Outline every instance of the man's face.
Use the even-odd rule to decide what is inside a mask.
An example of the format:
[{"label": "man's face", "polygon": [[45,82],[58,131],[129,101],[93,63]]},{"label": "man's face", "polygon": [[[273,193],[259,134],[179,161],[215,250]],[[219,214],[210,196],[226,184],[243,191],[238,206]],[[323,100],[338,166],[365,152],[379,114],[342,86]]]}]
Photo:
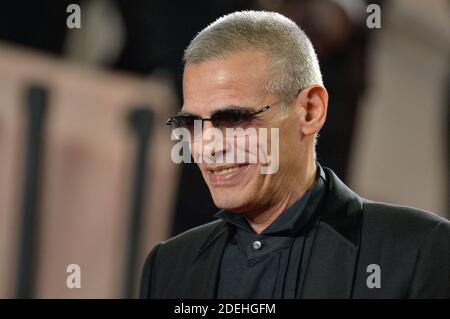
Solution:
[{"label": "man's face", "polygon": [[[279,128],[279,169],[275,174],[261,174],[263,164],[260,159],[255,163],[213,163],[199,162],[198,159],[205,147],[210,147],[215,144],[210,140],[202,139],[190,143],[192,155],[197,162],[217,207],[237,212],[243,212],[256,211],[281,199],[294,184],[301,161],[304,146],[299,139],[298,123],[295,110],[287,114],[281,109],[282,105],[273,105],[269,110],[258,115],[258,120],[251,125],[257,129],[266,128],[268,140],[269,145],[266,150],[277,149],[270,143],[278,143],[278,141],[270,139],[272,128]],[[217,111],[229,108],[244,107],[255,111],[264,106],[278,102],[280,98],[272,94],[267,93],[264,88],[269,76],[269,72],[265,53],[252,51],[233,54],[226,58],[218,60],[213,59],[197,64],[189,64],[185,66],[183,86],[184,100],[183,112],[194,114],[208,119]],[[231,150],[230,145],[237,140],[225,139],[223,145],[213,147],[211,154],[222,152],[224,157]],[[211,122],[205,121],[203,129],[212,128]],[[243,152],[252,153],[247,142]]]}]

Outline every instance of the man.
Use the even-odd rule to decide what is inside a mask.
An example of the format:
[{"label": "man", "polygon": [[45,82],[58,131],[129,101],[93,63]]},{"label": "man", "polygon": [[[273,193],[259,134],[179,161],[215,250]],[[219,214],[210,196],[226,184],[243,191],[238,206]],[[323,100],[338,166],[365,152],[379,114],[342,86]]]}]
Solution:
[{"label": "man", "polygon": [[[326,120],[328,96],[323,84],[318,62],[310,41],[294,22],[277,13],[247,11],[234,13],[220,18],[197,35],[186,50],[183,88],[184,104],[180,114],[169,119],[175,137],[188,141],[193,158],[198,164],[216,205],[222,209],[216,216],[219,220],[190,230],[156,246],[146,259],[141,285],[141,298],[396,298],[449,297],[449,222],[435,215],[415,209],[368,201],[360,197],[344,185],[332,171],[319,165],[315,156],[315,138]],[[270,162],[268,152],[255,152],[250,141],[255,131],[259,137],[264,131],[271,149]],[[237,149],[246,154],[246,161],[222,161],[226,156]],[[214,141],[205,133],[210,130],[226,133],[225,138]],[[257,139],[258,151],[264,146],[264,139]]]}]

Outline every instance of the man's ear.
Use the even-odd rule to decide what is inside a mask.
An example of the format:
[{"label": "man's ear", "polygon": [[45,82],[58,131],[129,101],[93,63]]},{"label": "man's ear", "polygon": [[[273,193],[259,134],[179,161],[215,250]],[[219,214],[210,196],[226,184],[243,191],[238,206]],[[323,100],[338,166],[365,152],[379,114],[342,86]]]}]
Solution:
[{"label": "man's ear", "polygon": [[300,131],[303,135],[308,136],[312,135],[320,131],[325,122],[326,118],[328,103],[328,94],[325,88],[319,85],[315,85],[307,88],[301,91],[298,97],[297,102],[302,109],[300,111]]}]

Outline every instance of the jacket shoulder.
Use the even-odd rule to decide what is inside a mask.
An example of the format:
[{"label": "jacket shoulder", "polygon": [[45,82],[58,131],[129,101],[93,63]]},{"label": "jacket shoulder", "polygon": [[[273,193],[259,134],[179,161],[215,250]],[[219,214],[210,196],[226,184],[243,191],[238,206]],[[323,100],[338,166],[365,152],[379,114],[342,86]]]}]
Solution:
[{"label": "jacket shoulder", "polygon": [[449,223],[448,220],[431,212],[411,207],[371,201],[369,200],[363,199],[363,209],[365,217],[374,223],[381,223],[395,230],[400,230],[397,228],[408,230],[420,230],[424,231],[433,229],[438,225],[442,223]]},{"label": "jacket shoulder", "polygon": [[425,242],[431,238],[442,235],[448,237],[449,234],[450,224],[448,220],[433,213],[415,208],[363,200],[363,207],[362,241],[371,245],[379,245],[378,249],[383,250],[385,252],[390,251],[394,254],[408,254],[415,255]]},{"label": "jacket shoulder", "polygon": [[159,263],[175,266],[183,264],[190,260],[193,260],[202,247],[202,245],[215,235],[220,232],[220,229],[226,224],[221,220],[217,220],[212,222],[192,228],[178,235],[158,244],[158,248],[157,259]]},{"label": "jacket shoulder", "polygon": [[[363,221],[360,247],[358,277],[356,281],[355,295],[361,298],[424,298],[449,296],[448,275],[449,264],[448,253],[450,238],[450,224],[448,220],[430,212],[410,207],[363,200]],[[366,283],[367,275],[367,266],[375,263],[380,267],[382,279],[381,289],[367,289]]]},{"label": "jacket shoulder", "polygon": [[436,228],[442,229],[446,229],[450,224],[448,220],[430,212],[412,207],[363,200],[363,216],[362,235],[371,239],[386,243],[390,242],[395,244],[399,247],[403,246],[411,249],[419,247]]},{"label": "jacket shoulder", "polygon": [[144,265],[141,277],[140,294],[140,298],[158,297],[162,286],[166,285],[171,280],[174,270],[179,269],[183,269],[194,260],[202,245],[219,232],[224,223],[221,219],[190,229],[172,238],[157,244],[148,254]]}]

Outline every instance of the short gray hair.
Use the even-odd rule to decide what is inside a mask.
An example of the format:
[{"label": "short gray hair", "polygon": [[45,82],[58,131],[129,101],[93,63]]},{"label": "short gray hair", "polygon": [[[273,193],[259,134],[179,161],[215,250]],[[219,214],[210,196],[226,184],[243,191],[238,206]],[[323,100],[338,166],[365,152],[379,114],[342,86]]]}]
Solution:
[{"label": "short gray hair", "polygon": [[185,51],[183,59],[186,64],[196,64],[211,59],[221,59],[239,51],[253,50],[267,52],[271,73],[265,88],[268,92],[281,96],[294,93],[299,90],[314,85],[323,85],[322,77],[317,57],[311,42],[303,31],[298,27],[296,23],[279,13],[262,11],[241,11],[226,15],[218,19],[197,34]]}]

